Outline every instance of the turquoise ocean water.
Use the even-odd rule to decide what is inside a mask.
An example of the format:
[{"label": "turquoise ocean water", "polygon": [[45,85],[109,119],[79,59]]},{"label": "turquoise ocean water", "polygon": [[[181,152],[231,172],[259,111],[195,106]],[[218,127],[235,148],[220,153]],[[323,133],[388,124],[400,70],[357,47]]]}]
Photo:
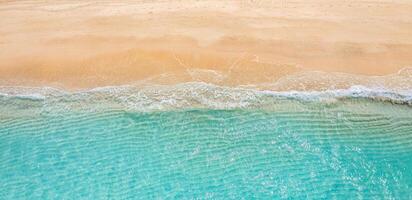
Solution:
[{"label": "turquoise ocean water", "polygon": [[5,91],[0,97],[0,199],[412,199],[412,115],[411,98],[400,94],[373,91],[362,88],[353,88],[349,90],[309,93],[297,92],[282,93],[260,92],[244,89],[224,88],[201,84],[195,84],[165,89],[107,88],[76,93],[68,93],[48,88],[38,89],[21,88]]}]

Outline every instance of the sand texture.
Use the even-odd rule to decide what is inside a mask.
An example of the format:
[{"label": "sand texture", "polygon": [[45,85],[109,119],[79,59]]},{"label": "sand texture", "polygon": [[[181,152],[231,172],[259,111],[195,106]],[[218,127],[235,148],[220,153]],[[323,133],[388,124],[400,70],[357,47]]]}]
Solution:
[{"label": "sand texture", "polygon": [[0,85],[21,85],[50,86],[74,89],[126,84],[144,80],[156,80],[163,83],[170,83],[192,81],[201,81],[224,85],[243,85],[275,82],[281,78],[289,75],[308,71],[341,72],[369,76],[395,73],[401,69],[412,65],[412,1],[400,0],[316,0],[264,1],[130,1],[0,1]]}]

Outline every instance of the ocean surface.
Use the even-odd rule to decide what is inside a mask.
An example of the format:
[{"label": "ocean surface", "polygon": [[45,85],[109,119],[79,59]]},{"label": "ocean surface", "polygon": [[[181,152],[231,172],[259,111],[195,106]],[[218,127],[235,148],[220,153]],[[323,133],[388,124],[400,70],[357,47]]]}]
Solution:
[{"label": "ocean surface", "polygon": [[410,91],[399,92],[356,86],[346,89],[315,92],[276,92],[237,88],[223,87],[202,83],[188,83],[171,86],[143,87],[108,87],[79,92],[68,92],[51,88],[0,87],[0,199],[412,199],[412,100]]}]

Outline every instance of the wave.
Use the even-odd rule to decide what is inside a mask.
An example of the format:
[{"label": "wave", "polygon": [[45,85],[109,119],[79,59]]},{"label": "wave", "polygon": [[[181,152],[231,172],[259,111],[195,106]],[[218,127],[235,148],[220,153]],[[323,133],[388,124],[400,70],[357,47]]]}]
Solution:
[{"label": "wave", "polygon": [[26,88],[17,92],[12,88],[8,88],[8,92],[0,87],[0,102],[5,105],[11,106],[12,105],[20,106],[28,101],[31,102],[30,107],[36,107],[47,108],[51,110],[55,108],[62,109],[85,109],[114,108],[131,110],[136,111],[149,111],[191,108],[228,109],[245,108],[265,108],[270,107],[282,101],[305,101],[327,103],[329,104],[349,99],[366,99],[375,101],[387,102],[412,106],[412,91],[396,92],[380,88],[370,88],[363,86],[353,86],[347,89],[343,89],[319,91],[278,91],[260,90],[236,87],[219,86],[207,83],[197,82],[191,82],[168,86],[160,85],[155,85],[139,87],[135,86],[122,86],[97,88],[90,90],[78,92],[69,92],[52,88]]},{"label": "wave", "polygon": [[128,85],[102,87],[79,91],[71,91],[50,87],[22,87],[6,86],[0,87],[0,102],[5,105],[18,104],[24,101],[39,102],[38,106],[48,106],[79,107],[84,108],[91,104],[100,105],[144,111],[184,108],[198,108],[229,109],[251,107],[266,107],[275,102],[285,100],[312,101],[329,103],[347,99],[366,99],[376,101],[387,102],[412,106],[412,68],[405,68],[395,74],[384,76],[366,76],[336,73],[319,72],[315,71],[295,74],[284,77],[273,83],[265,83],[252,85],[224,86],[212,83],[200,82],[187,82],[168,85],[157,84],[152,78],[150,82],[141,81],[137,83]]}]

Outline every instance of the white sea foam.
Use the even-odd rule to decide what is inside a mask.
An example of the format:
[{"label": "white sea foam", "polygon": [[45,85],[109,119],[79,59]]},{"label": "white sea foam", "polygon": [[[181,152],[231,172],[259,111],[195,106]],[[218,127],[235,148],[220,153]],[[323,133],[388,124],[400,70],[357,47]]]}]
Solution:
[{"label": "white sea foam", "polygon": [[231,87],[202,82],[188,82],[171,85],[163,85],[152,83],[142,82],[131,85],[113,86],[108,86],[73,92],[49,87],[0,87],[0,101],[12,101],[16,99],[42,102],[41,106],[82,107],[92,104],[98,104],[144,111],[183,108],[203,108],[228,109],[250,107],[261,107],[280,100],[287,100],[331,102],[347,99],[367,99],[375,101],[384,101],[399,104],[412,105],[412,68],[405,68],[395,74],[384,76],[358,76],[339,73],[312,72],[300,73],[285,77],[273,83],[266,84]]},{"label": "white sea foam", "polygon": [[17,99],[32,102],[40,102],[36,104],[31,103],[30,106],[36,106],[46,110],[61,109],[97,109],[114,108],[138,111],[149,111],[198,108],[221,109],[252,108],[263,108],[270,107],[282,101],[305,101],[325,103],[333,103],[348,99],[368,99],[374,101],[383,101],[398,104],[412,105],[412,91],[393,91],[382,88],[370,88],[363,86],[353,86],[347,89],[343,89],[319,91],[279,91],[259,90],[246,88],[219,86],[201,82],[190,82],[173,85],[127,86],[97,88],[85,91],[71,93],[54,89],[34,89],[35,93],[29,94],[30,89],[26,88],[22,94],[14,92],[9,88],[9,93],[2,90],[0,94],[0,102],[4,105],[5,101],[12,102]]},{"label": "white sea foam", "polygon": [[401,102],[410,103],[412,100],[412,90],[393,91],[383,88],[370,88],[360,85],[356,85],[346,89],[340,89],[320,91],[289,91],[283,92],[267,91],[263,91],[264,93],[271,94],[277,96],[287,97],[306,100],[318,100],[332,98],[340,99],[343,98],[365,98],[375,100],[386,100],[391,101],[395,103],[403,103]]}]

